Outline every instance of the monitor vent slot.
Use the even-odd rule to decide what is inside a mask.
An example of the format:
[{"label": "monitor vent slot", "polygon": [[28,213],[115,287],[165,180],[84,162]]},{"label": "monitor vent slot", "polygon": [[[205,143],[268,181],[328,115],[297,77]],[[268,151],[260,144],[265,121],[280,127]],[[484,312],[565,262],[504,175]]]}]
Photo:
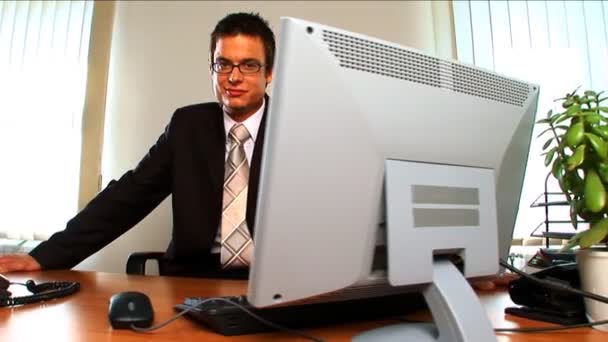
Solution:
[{"label": "monitor vent slot", "polygon": [[526,83],[514,80],[460,64],[454,63],[408,50],[328,30],[323,30],[323,39],[328,46],[329,51],[337,58],[341,67],[362,71],[423,84],[430,86],[449,89],[453,91],[463,93],[517,106],[523,106],[528,97],[529,89]]},{"label": "monitor vent slot", "polygon": [[527,84],[519,81],[514,80],[474,68],[450,62],[453,76],[453,90],[459,92],[464,93],[518,106],[523,106],[528,96],[529,90]]}]

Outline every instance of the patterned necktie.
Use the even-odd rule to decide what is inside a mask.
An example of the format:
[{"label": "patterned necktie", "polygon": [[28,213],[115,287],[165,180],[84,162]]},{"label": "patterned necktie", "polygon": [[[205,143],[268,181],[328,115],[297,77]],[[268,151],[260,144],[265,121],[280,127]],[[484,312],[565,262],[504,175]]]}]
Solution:
[{"label": "patterned necktie", "polygon": [[221,244],[220,255],[222,268],[232,268],[247,267],[250,263],[253,253],[253,242],[246,223],[246,215],[249,169],[243,144],[251,136],[243,124],[235,124],[231,129],[228,136],[229,142],[229,151],[225,166],[221,231]]}]

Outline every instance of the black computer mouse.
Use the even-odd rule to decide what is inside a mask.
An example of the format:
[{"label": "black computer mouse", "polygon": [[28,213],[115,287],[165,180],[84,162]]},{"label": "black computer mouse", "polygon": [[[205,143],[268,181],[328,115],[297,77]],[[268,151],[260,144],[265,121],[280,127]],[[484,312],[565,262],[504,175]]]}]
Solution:
[{"label": "black computer mouse", "polygon": [[129,328],[133,325],[139,327],[146,327],[150,326],[153,320],[154,316],[153,308],[147,295],[143,293],[130,291],[131,292],[123,292],[115,294],[110,298],[108,317],[112,327],[115,329],[124,329]]}]

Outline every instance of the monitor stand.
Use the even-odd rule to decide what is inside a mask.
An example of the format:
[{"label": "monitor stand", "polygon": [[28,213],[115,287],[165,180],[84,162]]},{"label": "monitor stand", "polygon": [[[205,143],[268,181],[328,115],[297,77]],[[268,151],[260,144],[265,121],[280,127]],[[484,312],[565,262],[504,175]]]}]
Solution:
[{"label": "monitor stand", "polygon": [[433,282],[425,287],[422,291],[435,323],[406,323],[374,329],[353,337],[352,342],[391,342],[414,341],[425,342],[429,341],[452,342],[481,342],[496,341],[492,326],[479,300],[470,285],[452,262],[445,260],[437,260],[433,266]]},{"label": "monitor stand", "polygon": [[[497,228],[495,212],[494,170],[487,169],[435,164],[429,164],[395,160],[385,160],[385,198],[387,225],[387,241],[389,282],[395,286],[413,284],[422,284],[421,288],[435,323],[407,323],[375,329],[361,334],[351,340],[357,342],[429,341],[452,342],[483,342],[496,341],[496,337],[486,313],[474,291],[459,269],[450,260],[433,258],[433,251],[451,249],[462,251],[465,270],[469,266],[472,274],[491,274],[490,270],[478,267],[493,266],[498,270],[498,262],[494,265],[490,262],[493,256],[498,257]],[[457,210],[463,207],[479,212],[478,223],[459,226],[447,219],[444,225],[427,227],[414,225],[412,215],[418,203],[413,191],[419,184],[423,191],[433,192],[425,198],[439,198],[439,204],[429,206],[427,201],[421,201],[428,208],[445,208],[446,204],[454,204],[453,208]],[[458,203],[464,199],[470,198],[473,193],[473,201]],[[449,195],[443,197],[434,195],[442,193]]]}]

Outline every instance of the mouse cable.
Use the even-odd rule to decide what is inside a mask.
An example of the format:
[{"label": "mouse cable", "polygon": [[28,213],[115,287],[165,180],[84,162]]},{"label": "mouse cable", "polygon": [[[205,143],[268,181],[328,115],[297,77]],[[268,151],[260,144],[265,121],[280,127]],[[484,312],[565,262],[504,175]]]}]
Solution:
[{"label": "mouse cable", "polygon": [[[500,260],[500,265],[506,268],[512,272],[532,282],[547,288],[578,295],[599,301],[603,303],[608,303],[608,297],[601,296],[587,291],[576,289],[568,285],[539,278],[522,271],[514,267],[503,260]],[[517,328],[497,328],[493,330],[496,332],[517,332],[526,333],[545,332],[556,331],[586,327],[590,327],[598,325],[608,324],[608,320],[602,320],[593,322],[577,324],[557,326],[558,327],[539,327]]]},{"label": "mouse cable", "polygon": [[[303,333],[299,331],[287,328],[266,320],[237,303],[231,301],[220,297],[216,297],[203,300],[162,323],[148,328],[141,328],[132,325],[131,328],[136,331],[143,332],[147,332],[159,329],[163,327],[186,313],[199,307],[208,301],[217,300],[223,301],[232,305],[240,309],[262,323],[272,328],[291,334],[303,337],[316,342],[324,342],[323,340]],[[533,282],[545,287],[565,292],[569,292],[586,297],[597,300],[604,303],[608,303],[608,298],[592,293],[583,290],[575,289],[569,286],[559,283],[537,278],[519,270],[502,260],[500,260],[500,265],[521,276]],[[497,328],[493,330],[496,332],[514,332],[529,333],[557,331],[599,325],[608,324],[608,320],[603,320],[594,322],[553,327],[539,327],[517,328]]]},{"label": "mouse cable", "polygon": [[309,340],[317,342],[325,342],[324,340],[304,333],[303,332],[285,327],[267,320],[256,314],[247,308],[239,304],[222,297],[211,297],[200,301],[189,308],[177,314],[165,321],[151,327],[145,328],[138,327],[134,325],[131,325],[131,329],[139,332],[148,332],[159,329],[163,327],[189,312],[190,311],[200,307],[204,304],[211,301],[222,301],[230,304],[238,308],[263,324],[274,329],[290,334],[302,337]]}]

